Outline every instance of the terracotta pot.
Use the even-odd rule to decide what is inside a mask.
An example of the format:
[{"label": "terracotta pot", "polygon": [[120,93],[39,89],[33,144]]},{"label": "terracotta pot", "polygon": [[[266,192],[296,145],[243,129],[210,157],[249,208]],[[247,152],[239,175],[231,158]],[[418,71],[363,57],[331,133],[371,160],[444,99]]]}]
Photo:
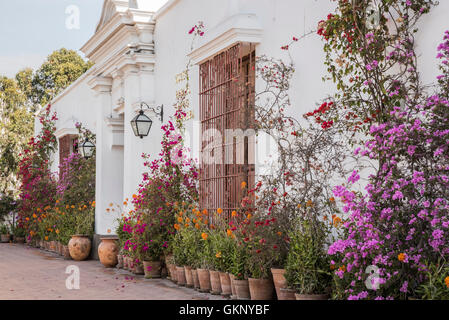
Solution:
[{"label": "terracotta pot", "polygon": [[39,246],[42,250],[43,249],[45,248],[45,244],[43,240],[39,240]]},{"label": "terracotta pot", "polygon": [[172,282],[177,283],[178,281],[178,277],[176,267],[174,264],[170,264],[170,268],[171,280]]},{"label": "terracotta pot", "polygon": [[56,252],[56,241],[50,241],[50,245],[49,250],[52,252]]},{"label": "terracotta pot", "polygon": [[3,234],[0,236],[1,242],[2,243],[9,243],[10,239],[10,235],[8,234]]},{"label": "terracotta pot", "polygon": [[234,280],[237,278],[232,274],[230,272],[229,274],[231,285],[231,291],[232,293],[230,298],[234,300],[238,299],[237,298],[235,286]]},{"label": "terracotta pot", "polygon": [[118,263],[118,256],[119,248],[117,242],[118,238],[114,237],[101,237],[101,242],[98,248],[98,253],[100,261],[106,268],[111,268],[115,267]]},{"label": "terracotta pot", "polygon": [[65,259],[70,260],[71,258],[70,252],[68,246],[69,245],[62,245],[62,253],[63,251],[62,255],[64,258]]},{"label": "terracotta pot", "polygon": [[329,299],[329,295],[327,294],[307,295],[299,294],[295,294],[296,301],[297,300],[327,300]]},{"label": "terracotta pot", "polygon": [[167,269],[168,270],[166,266],[162,266],[164,267],[161,267],[161,278],[167,278],[168,273]]},{"label": "terracotta pot", "polygon": [[88,236],[84,235],[73,235],[68,245],[70,254],[73,260],[78,261],[82,261],[87,259],[90,253],[91,249],[91,241]]},{"label": "terracotta pot", "polygon": [[144,261],[143,264],[145,276],[145,278],[150,279],[161,278],[161,267],[162,263],[159,261]]},{"label": "terracotta pot", "polygon": [[123,255],[119,254],[117,257],[118,263],[116,267],[120,269],[122,269],[124,266],[124,259]]},{"label": "terracotta pot", "polygon": [[278,300],[296,300],[295,293],[296,291],[292,289],[282,288],[281,287],[280,292],[278,298]]},{"label": "terracotta pot", "polygon": [[47,241],[45,241],[44,244],[44,249],[48,251],[50,247],[50,243]]},{"label": "terracotta pot", "polygon": [[197,269],[198,279],[199,277],[200,291],[203,292],[210,292],[211,288],[211,282],[209,270],[205,269]]},{"label": "terracotta pot", "polygon": [[61,242],[60,244],[59,240],[56,244],[57,244],[57,252],[61,257],[63,254],[63,247]]},{"label": "terracotta pot", "polygon": [[145,274],[144,270],[143,263],[134,263],[134,266],[133,273],[137,275],[143,275]]},{"label": "terracotta pot", "polygon": [[210,271],[211,290],[211,294],[216,295],[220,295],[222,291],[221,287],[220,276],[218,271]]},{"label": "terracotta pot", "polygon": [[14,237],[14,242],[20,244],[24,244],[25,242],[25,238],[23,237]]},{"label": "terracotta pot", "polygon": [[180,267],[176,266],[177,276],[177,284],[180,286],[185,286],[186,284],[186,276],[184,267]]},{"label": "terracotta pot", "polygon": [[186,266],[184,267],[185,271],[186,281],[186,286],[189,288],[193,288],[194,286],[193,278],[192,269],[191,267]]},{"label": "terracotta pot", "polygon": [[194,289],[196,290],[200,289],[200,285],[198,275],[198,273],[196,269],[193,269],[192,272],[193,281],[194,285]]},{"label": "terracotta pot", "polygon": [[235,290],[237,298],[237,299],[242,300],[249,300],[251,297],[249,288],[249,284],[248,280],[242,280],[234,279]]},{"label": "terracotta pot", "polygon": [[274,285],[272,279],[257,279],[249,278],[249,286],[251,298],[251,300],[271,300],[273,299],[274,289]]},{"label": "terracotta pot", "polygon": [[276,269],[272,268],[271,271],[273,277],[274,287],[275,285],[276,294],[278,298],[278,300],[284,300],[282,299],[281,298],[281,294],[280,289],[284,289],[287,288],[287,284],[286,280],[284,276],[285,272],[285,269]]},{"label": "terracotta pot", "polygon": [[230,296],[232,293],[231,282],[230,277],[228,273],[221,272],[219,273],[221,286],[222,295],[226,296]]}]

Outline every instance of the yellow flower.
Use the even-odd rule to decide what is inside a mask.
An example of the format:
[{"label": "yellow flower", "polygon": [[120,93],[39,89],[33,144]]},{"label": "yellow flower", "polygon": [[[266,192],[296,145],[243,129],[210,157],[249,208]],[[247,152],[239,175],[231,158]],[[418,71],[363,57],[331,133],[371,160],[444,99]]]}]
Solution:
[{"label": "yellow flower", "polygon": [[222,253],[221,252],[217,252],[215,256],[217,257],[215,258],[221,258],[222,257]]},{"label": "yellow flower", "polygon": [[203,240],[207,240],[208,238],[208,234],[206,233],[202,233],[201,237],[202,237]]},{"label": "yellow flower", "polygon": [[45,241],[48,241],[49,237],[48,239],[48,236],[45,236]]},{"label": "yellow flower", "polygon": [[57,229],[55,230],[56,234],[59,234],[61,232]]},{"label": "yellow flower", "polygon": [[333,223],[336,228],[337,227],[341,225],[342,219],[336,216],[335,218],[334,216]]},{"label": "yellow flower", "polygon": [[72,205],[71,208],[74,209],[75,207],[76,206]]}]

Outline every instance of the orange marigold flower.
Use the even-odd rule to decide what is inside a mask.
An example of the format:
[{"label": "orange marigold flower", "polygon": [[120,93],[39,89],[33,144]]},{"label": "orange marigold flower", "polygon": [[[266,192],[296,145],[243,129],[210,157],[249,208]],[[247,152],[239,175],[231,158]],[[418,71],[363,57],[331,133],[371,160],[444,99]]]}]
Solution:
[{"label": "orange marigold flower", "polygon": [[208,234],[206,233],[202,233],[201,237],[202,237],[203,240],[207,240],[208,238]]},{"label": "orange marigold flower", "polygon": [[329,200],[331,201],[329,202],[335,202],[335,198],[333,197],[332,196]]},{"label": "orange marigold flower", "polygon": [[241,181],[241,189],[242,189],[246,188],[247,184],[244,180],[242,183]]},{"label": "orange marigold flower", "polygon": [[445,283],[448,289],[449,287],[449,276],[445,278]]},{"label": "orange marigold flower", "polygon": [[237,216],[237,212],[236,211],[232,211],[231,215],[232,217],[236,217]]},{"label": "orange marigold flower", "polygon": [[406,259],[406,255],[404,253],[400,253],[398,256],[398,260],[402,262],[404,262]]},{"label": "orange marigold flower", "polygon": [[179,223],[182,223],[183,222],[183,218],[182,217],[178,217],[178,219],[177,219]]},{"label": "orange marigold flower", "polygon": [[215,256],[217,257],[215,258],[221,258],[222,257],[222,253],[221,252],[217,252]]},{"label": "orange marigold flower", "polygon": [[222,214],[223,212],[224,211],[220,208],[218,208],[217,211],[218,214]]},{"label": "orange marigold flower", "polygon": [[45,241],[48,241],[49,237],[47,236],[45,236]]},{"label": "orange marigold flower", "polygon": [[230,229],[227,229],[227,234],[230,238],[231,237],[233,233],[232,232]]},{"label": "orange marigold flower", "polygon": [[200,226],[197,222],[195,225],[195,228],[199,230],[200,228]]},{"label": "orange marigold flower", "polygon": [[205,209],[202,211],[203,215],[208,215],[208,211],[209,210]]},{"label": "orange marigold flower", "polygon": [[176,230],[180,230],[180,225],[179,224],[175,224],[174,227]]},{"label": "orange marigold flower", "polygon": [[346,272],[346,268],[344,264],[343,267],[342,265],[339,269],[339,271]]}]

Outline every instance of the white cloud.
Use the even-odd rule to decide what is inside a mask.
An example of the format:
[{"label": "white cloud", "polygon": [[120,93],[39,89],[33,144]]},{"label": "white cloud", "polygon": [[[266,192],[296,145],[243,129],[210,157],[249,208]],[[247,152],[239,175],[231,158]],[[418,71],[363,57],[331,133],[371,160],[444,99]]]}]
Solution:
[{"label": "white cloud", "polygon": [[39,67],[43,63],[46,58],[46,56],[34,54],[20,54],[18,55],[0,55],[0,75],[10,77],[14,77],[18,71],[22,70],[21,69],[29,67],[35,69]]}]

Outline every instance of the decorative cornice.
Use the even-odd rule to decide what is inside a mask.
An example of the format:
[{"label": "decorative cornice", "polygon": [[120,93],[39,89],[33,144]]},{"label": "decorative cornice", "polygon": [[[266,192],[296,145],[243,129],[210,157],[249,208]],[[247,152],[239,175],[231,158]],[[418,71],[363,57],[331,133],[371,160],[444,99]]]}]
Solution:
[{"label": "decorative cornice", "polygon": [[92,77],[89,81],[88,84],[92,90],[96,91],[98,93],[109,93],[111,92],[112,84],[112,78],[106,77],[94,76],[96,77]]},{"label": "decorative cornice", "polygon": [[55,136],[58,140],[63,137],[69,135],[77,135],[79,134],[78,129],[74,128],[76,127],[70,128],[69,128],[63,127],[65,128],[61,128],[54,133]]},{"label": "decorative cornice", "polygon": [[262,41],[263,33],[263,29],[256,15],[252,14],[237,14],[227,19],[206,34],[206,35],[202,40],[199,47],[191,52],[188,56],[191,58],[194,64],[199,64],[219,53],[229,48],[233,45],[239,42],[250,43],[259,43]]}]

